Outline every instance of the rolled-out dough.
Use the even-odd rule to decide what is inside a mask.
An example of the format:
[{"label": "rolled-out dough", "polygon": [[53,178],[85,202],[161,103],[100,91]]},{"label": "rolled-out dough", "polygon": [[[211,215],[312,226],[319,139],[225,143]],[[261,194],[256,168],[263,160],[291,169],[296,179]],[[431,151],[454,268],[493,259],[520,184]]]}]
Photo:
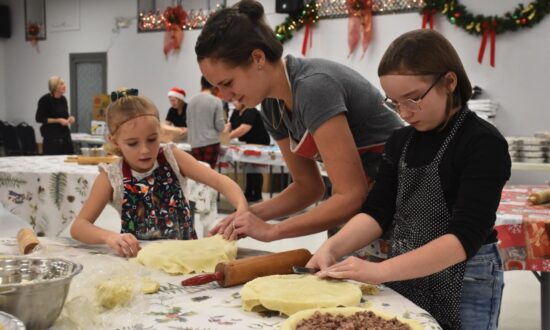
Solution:
[{"label": "rolled-out dough", "polygon": [[[301,320],[306,319],[312,316],[317,311],[323,314],[328,313],[335,315],[342,314],[340,315],[348,316],[356,313],[370,310],[380,317],[388,320],[396,317],[395,315],[391,315],[383,312],[368,308],[354,307],[344,307],[340,308],[334,307],[329,308],[319,308],[304,310],[296,313],[289,317],[281,326],[280,330],[295,330],[297,326]],[[409,325],[412,330],[422,330],[423,328],[419,322],[415,320],[402,318],[401,316],[396,318],[401,322]]]},{"label": "rolled-out dough", "polygon": [[291,315],[302,310],[323,307],[350,306],[358,306],[361,300],[362,293],[358,285],[342,281],[330,280],[324,280],[312,275],[293,275],[277,275],[261,277],[249,282],[245,284],[241,291],[242,306],[245,311],[252,311],[255,307],[262,306],[269,310],[278,311],[287,315]]},{"label": "rolled-out dough", "polygon": [[207,272],[213,272],[216,266],[219,262],[235,260],[237,255],[237,242],[224,240],[221,235],[217,235],[211,237],[194,240],[168,240],[156,242],[147,245],[140,250],[135,260],[139,263],[148,267],[161,270],[171,275]]}]

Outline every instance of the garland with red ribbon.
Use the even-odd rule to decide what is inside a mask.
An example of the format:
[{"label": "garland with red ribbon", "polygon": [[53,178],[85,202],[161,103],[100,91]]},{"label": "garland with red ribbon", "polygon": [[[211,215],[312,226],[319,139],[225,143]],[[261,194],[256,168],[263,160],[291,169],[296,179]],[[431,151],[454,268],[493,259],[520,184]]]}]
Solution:
[{"label": "garland with red ribbon", "polygon": [[349,15],[348,22],[348,41],[349,51],[348,58],[354,52],[359,42],[361,34],[363,35],[362,44],[362,48],[363,52],[361,57],[363,57],[372,38],[372,12],[373,0],[347,0],[346,3]]},{"label": "garland with red ribbon", "polygon": [[317,22],[319,18],[317,10],[317,5],[314,0],[305,5],[304,9],[301,16],[298,21],[301,24],[305,26],[305,31],[304,38],[302,46],[302,55],[304,56],[306,55],[308,38],[309,38],[309,48],[313,47],[312,46],[313,31],[311,29],[312,25]]},{"label": "garland with red ribbon", "polygon": [[512,11],[507,12],[501,16],[487,16],[476,14],[472,14],[464,5],[460,4],[458,0],[444,1],[446,0],[424,0],[425,5],[421,11],[423,17],[422,28],[425,28],[428,23],[433,30],[433,17],[435,13],[439,12],[446,16],[452,24],[462,28],[468,33],[482,36],[481,44],[478,55],[478,62],[482,64],[486,46],[488,40],[490,40],[490,60],[491,66],[495,67],[495,55],[496,35],[506,32],[532,27],[540,22],[550,11],[550,0],[536,0],[526,5],[520,4]]},{"label": "garland with red ribbon", "polygon": [[318,5],[314,0],[307,3],[298,18],[290,16],[286,18],[284,23],[280,24],[275,27],[275,33],[278,40],[282,43],[293,38],[293,32],[305,27],[304,39],[302,45],[302,54],[306,56],[308,42],[309,40],[309,49],[312,45],[312,25],[319,21],[318,10]]},{"label": "garland with red ribbon", "polygon": [[169,52],[173,50],[175,51],[180,49],[180,46],[183,40],[183,28],[187,23],[187,19],[188,15],[181,5],[178,5],[174,7],[167,7],[163,14],[164,24],[166,29],[164,41],[164,46],[163,50],[165,55],[168,55]]}]

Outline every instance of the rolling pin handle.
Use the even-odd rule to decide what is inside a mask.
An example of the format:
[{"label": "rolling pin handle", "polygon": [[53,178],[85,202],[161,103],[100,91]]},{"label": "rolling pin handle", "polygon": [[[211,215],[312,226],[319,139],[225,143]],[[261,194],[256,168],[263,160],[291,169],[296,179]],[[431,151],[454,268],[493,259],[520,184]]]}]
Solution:
[{"label": "rolling pin handle", "polygon": [[224,281],[224,276],[223,272],[214,272],[216,273],[203,274],[191,277],[182,281],[181,284],[183,286],[196,286],[201,285],[215,281],[220,282]]}]

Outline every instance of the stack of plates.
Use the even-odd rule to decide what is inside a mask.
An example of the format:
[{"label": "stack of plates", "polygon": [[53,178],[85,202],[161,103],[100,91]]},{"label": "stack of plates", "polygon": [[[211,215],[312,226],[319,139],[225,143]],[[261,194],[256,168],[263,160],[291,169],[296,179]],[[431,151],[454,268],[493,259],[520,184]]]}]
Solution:
[{"label": "stack of plates", "polygon": [[508,137],[506,138],[508,142],[510,155],[513,162],[540,163],[546,163],[550,162],[550,137],[530,137]]},{"label": "stack of plates", "polygon": [[468,100],[468,107],[474,112],[481,118],[491,123],[494,124],[494,119],[496,115],[498,108],[498,103],[494,101],[487,99],[481,99],[477,100]]}]

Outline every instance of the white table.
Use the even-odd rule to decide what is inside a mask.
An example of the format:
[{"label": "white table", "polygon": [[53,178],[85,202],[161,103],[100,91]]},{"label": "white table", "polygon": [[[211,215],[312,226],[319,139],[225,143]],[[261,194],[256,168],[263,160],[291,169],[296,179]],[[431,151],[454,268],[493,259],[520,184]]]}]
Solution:
[{"label": "white table", "polygon": [[[0,201],[7,210],[30,223],[34,230],[47,236],[58,236],[71,222],[76,216],[86,200],[95,179],[99,172],[97,165],[81,165],[63,162],[67,156],[26,156],[24,157],[0,157]],[[209,187],[189,180],[188,189],[185,193],[189,200],[195,202],[195,210],[200,216],[202,222],[211,223],[217,215],[216,191]]]},{"label": "white table", "polygon": [[[246,312],[241,307],[240,290],[242,286],[223,288],[213,283],[195,287],[181,287],[181,280],[191,276],[170,276],[157,270],[150,270],[128,263],[126,259],[114,256],[103,246],[85,246],[70,239],[54,238],[40,238],[42,248],[28,256],[59,257],[71,260],[84,266],[82,273],[73,278],[67,299],[61,316],[51,329],[58,329],[62,323],[67,321],[67,316],[78,316],[83,313],[103,322],[101,326],[93,326],[86,324],[88,328],[115,329],[270,329],[277,329],[285,319],[275,313]],[[96,285],[102,280],[115,277],[128,269],[131,276],[146,276],[161,283],[161,291],[151,295],[138,294],[129,306],[94,315],[93,303],[86,300],[82,293],[93,293]],[[418,320],[427,329],[441,329],[429,314],[402,296],[388,288],[382,286],[379,295],[363,297],[365,303],[377,309],[388,313]],[[12,238],[0,238],[0,254],[16,254],[16,240]],[[258,254],[259,251],[238,249],[241,256]]]}]

